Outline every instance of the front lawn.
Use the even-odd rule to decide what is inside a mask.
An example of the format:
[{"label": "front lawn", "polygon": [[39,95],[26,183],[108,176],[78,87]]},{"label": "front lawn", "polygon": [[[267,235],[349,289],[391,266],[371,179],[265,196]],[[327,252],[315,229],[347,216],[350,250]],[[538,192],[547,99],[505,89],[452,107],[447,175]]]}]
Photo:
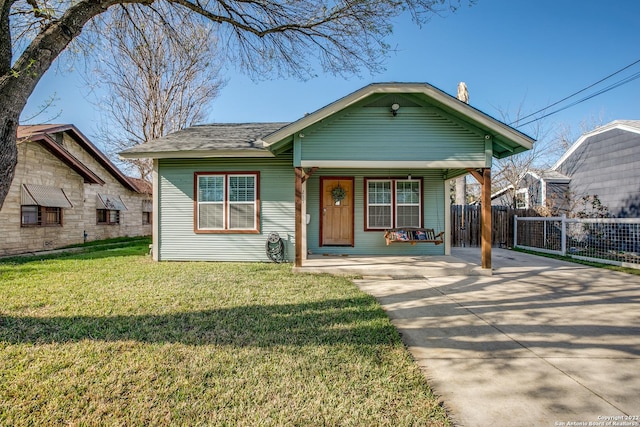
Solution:
[{"label": "front lawn", "polygon": [[447,418],[384,312],[373,298],[361,292],[347,279],[321,275],[293,275],[289,264],[155,263],[146,254],[149,244],[144,241],[125,246],[40,260],[33,258],[0,260],[0,425],[331,425],[390,425],[448,425]]}]

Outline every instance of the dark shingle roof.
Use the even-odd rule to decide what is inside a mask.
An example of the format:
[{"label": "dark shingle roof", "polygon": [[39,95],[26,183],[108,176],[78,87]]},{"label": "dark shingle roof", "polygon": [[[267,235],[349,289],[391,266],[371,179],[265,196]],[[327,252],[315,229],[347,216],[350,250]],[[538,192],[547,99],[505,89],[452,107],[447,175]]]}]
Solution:
[{"label": "dark shingle roof", "polygon": [[129,155],[143,154],[156,155],[162,153],[185,154],[190,153],[194,154],[210,151],[221,152],[219,151],[236,152],[259,151],[268,152],[259,139],[287,125],[289,123],[271,122],[269,123],[246,123],[197,125],[171,134],[145,144],[130,148],[121,153],[125,158]]}]

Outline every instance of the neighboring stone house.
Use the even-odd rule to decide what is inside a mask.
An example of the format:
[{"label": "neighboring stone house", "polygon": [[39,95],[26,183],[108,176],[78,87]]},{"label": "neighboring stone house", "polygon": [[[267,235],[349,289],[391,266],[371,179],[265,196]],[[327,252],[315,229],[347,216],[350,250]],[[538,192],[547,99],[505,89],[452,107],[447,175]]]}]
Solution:
[{"label": "neighboring stone house", "polygon": [[13,182],[0,212],[0,256],[50,249],[88,241],[127,236],[151,235],[151,186],[144,181],[127,177],[73,125],[36,125],[32,126],[20,126],[18,130],[18,162]]},{"label": "neighboring stone house", "polygon": [[516,191],[511,186],[492,194],[492,205],[513,205],[515,196],[515,204],[519,207],[535,208],[542,206],[556,213],[585,209],[582,198],[587,197],[589,205],[595,198],[607,209],[609,214],[616,217],[640,217],[640,120],[617,120],[582,135],[555,164],[550,170],[528,172],[523,176]]}]

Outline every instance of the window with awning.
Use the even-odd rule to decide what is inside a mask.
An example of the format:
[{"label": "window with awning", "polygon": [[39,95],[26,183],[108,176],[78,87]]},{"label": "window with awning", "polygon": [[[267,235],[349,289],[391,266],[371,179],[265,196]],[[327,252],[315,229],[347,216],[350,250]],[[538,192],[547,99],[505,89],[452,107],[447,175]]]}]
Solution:
[{"label": "window with awning", "polygon": [[112,195],[97,193],[97,209],[124,211],[128,210],[126,206],[123,202],[120,196],[116,196]]},{"label": "window with awning", "polygon": [[125,211],[128,210],[120,196],[110,195],[109,194],[97,193],[97,201],[96,205],[97,213],[97,224],[118,225],[121,221],[121,211]]},{"label": "window with awning", "polygon": [[62,188],[31,184],[22,184],[21,205],[63,208],[72,208],[73,206]]},{"label": "window with awning", "polygon": [[72,208],[73,206],[62,188],[32,184],[23,184],[21,190],[21,227],[27,227],[50,226],[62,226],[62,209]]}]

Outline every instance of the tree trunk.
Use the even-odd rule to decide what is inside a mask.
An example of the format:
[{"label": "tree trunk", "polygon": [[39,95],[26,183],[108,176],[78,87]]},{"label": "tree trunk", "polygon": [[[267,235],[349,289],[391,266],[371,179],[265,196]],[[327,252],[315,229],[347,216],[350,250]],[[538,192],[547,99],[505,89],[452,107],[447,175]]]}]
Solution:
[{"label": "tree trunk", "polygon": [[17,162],[17,153],[16,136],[19,114],[15,112],[11,112],[3,110],[0,116],[0,208],[1,208],[8,193],[13,179]]},{"label": "tree trunk", "polygon": [[26,104],[27,100],[44,74],[48,70],[52,63],[74,38],[80,34],[87,21],[106,10],[110,5],[118,3],[114,0],[89,1],[85,0],[72,5],[60,19],[53,21],[43,29],[12,65],[10,64],[11,54],[10,36],[4,32],[9,28],[10,2],[0,1],[0,52],[3,60],[0,64],[0,207],[1,209],[14,177],[17,160],[16,134],[20,115]]}]

